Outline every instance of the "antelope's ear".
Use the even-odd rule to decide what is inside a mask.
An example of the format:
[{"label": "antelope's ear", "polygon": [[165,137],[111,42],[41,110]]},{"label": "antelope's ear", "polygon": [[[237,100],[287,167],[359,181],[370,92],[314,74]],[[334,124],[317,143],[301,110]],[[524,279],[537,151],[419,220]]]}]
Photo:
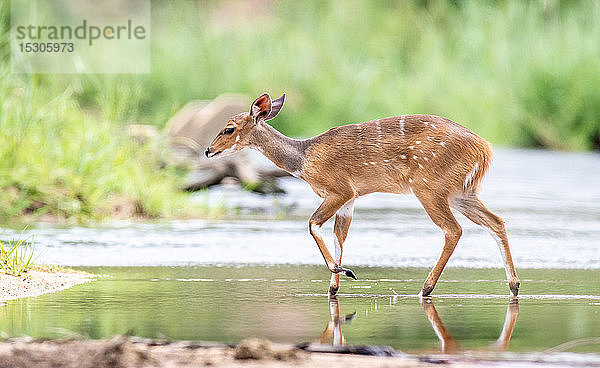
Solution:
[{"label": "antelope's ear", "polygon": [[271,112],[266,116],[265,121],[271,120],[277,116],[281,110],[284,104],[286,94],[284,92],[280,97],[276,99],[271,101]]},{"label": "antelope's ear", "polygon": [[261,120],[265,121],[267,116],[271,113],[271,101],[270,97],[267,93],[263,93],[252,103],[250,111],[250,115],[253,119],[255,124],[256,124]]}]

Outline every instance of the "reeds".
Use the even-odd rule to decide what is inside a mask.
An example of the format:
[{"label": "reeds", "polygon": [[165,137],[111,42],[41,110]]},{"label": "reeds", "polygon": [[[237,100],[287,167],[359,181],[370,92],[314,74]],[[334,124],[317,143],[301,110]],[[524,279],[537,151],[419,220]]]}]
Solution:
[{"label": "reeds", "polygon": [[0,272],[16,276],[20,276],[32,266],[34,259],[34,253],[32,244],[25,239],[17,240],[12,240],[4,241],[0,240]]}]

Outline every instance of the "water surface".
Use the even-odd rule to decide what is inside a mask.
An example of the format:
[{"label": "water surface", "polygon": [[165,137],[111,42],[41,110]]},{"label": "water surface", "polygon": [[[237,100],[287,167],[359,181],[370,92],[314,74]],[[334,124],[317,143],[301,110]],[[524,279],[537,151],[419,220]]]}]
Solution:
[{"label": "water surface", "polygon": [[86,269],[108,277],[62,292],[10,302],[0,308],[0,330],[11,336],[24,334],[41,337],[84,336],[94,338],[108,337],[118,333],[128,333],[146,337],[229,342],[234,343],[250,336],[265,337],[273,341],[291,343],[309,342],[340,343],[357,344],[389,345],[406,352],[424,352],[476,350],[527,352],[544,351],[549,349],[600,353],[600,341],[582,343],[565,348],[559,346],[571,341],[598,337],[600,329],[600,288],[595,271],[521,269],[523,289],[518,305],[510,304],[502,270],[495,269],[451,269],[445,272],[431,302],[422,304],[416,295],[428,270],[416,268],[402,269],[395,268],[357,267],[358,281],[343,281],[338,301],[327,300],[328,276],[323,266],[281,266],[103,267]]}]

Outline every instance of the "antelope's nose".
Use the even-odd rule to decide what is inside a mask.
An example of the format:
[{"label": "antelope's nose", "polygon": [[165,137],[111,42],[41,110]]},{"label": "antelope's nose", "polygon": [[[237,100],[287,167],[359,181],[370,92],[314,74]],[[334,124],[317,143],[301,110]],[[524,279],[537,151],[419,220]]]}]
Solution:
[{"label": "antelope's nose", "polygon": [[208,157],[209,157],[210,151],[210,147],[206,148],[205,152],[205,156]]}]

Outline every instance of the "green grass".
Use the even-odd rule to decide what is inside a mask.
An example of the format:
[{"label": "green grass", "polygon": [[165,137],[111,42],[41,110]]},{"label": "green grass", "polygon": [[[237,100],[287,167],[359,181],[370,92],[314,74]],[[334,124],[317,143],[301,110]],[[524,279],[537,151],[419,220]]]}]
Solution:
[{"label": "green grass", "polygon": [[3,133],[0,138],[0,221],[8,222],[13,218],[26,215],[38,218],[45,215],[69,219],[79,222],[89,219],[100,219],[112,214],[113,208],[124,202],[131,202],[134,209],[132,214],[147,217],[179,215],[178,209],[185,209],[186,196],[178,191],[181,179],[174,168],[160,168],[164,147],[140,146],[133,143],[125,133],[122,125],[112,120],[97,117],[80,109],[70,88],[55,96],[47,92],[44,78],[36,76],[22,78],[10,75],[6,68],[0,68],[0,98],[3,102],[3,109],[0,115],[0,123]]},{"label": "green grass", "polygon": [[25,239],[18,240],[14,240],[4,241],[0,240],[0,271],[10,275],[19,276],[30,268],[32,267],[34,259],[34,253],[32,244]]},{"label": "green grass", "polygon": [[170,117],[189,100],[213,98],[224,92],[241,92],[253,97],[266,90],[276,96],[285,91],[288,95],[286,108],[272,124],[290,136],[312,136],[334,125],[408,113],[434,113],[460,122],[495,144],[524,147],[542,147],[565,150],[588,150],[600,148],[600,31],[600,3],[591,1],[391,1],[350,0],[342,2],[325,2],[314,0],[249,3],[232,1],[184,2],[153,2],[151,39],[152,45],[152,74],[143,75],[10,75],[8,34],[10,9],[8,1],[0,0],[0,130],[0,224],[28,217],[34,221],[47,215],[73,222],[108,218],[118,202],[133,203],[134,216],[160,217],[199,213],[189,209],[187,197],[178,192],[183,172],[164,166],[166,145],[134,145],[124,132],[128,123],[152,124],[162,129]]}]

